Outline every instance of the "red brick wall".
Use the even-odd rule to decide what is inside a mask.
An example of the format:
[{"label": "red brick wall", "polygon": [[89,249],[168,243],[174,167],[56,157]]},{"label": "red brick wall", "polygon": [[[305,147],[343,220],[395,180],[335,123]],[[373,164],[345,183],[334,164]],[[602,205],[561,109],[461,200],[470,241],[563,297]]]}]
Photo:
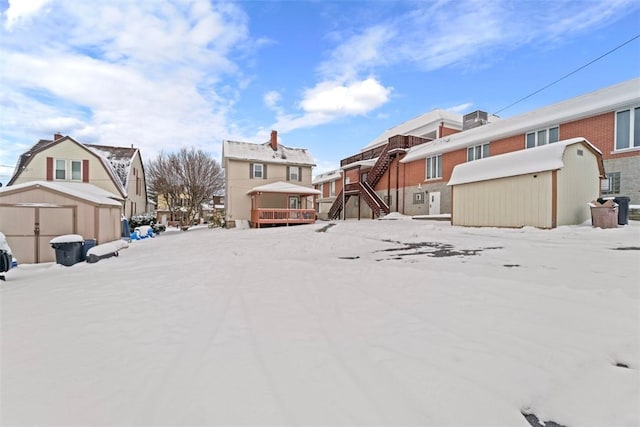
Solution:
[{"label": "red brick wall", "polygon": [[441,132],[441,133],[440,137],[444,137],[457,133],[461,132],[460,130],[448,128],[445,126],[444,126],[440,128]]},{"label": "red brick wall", "polygon": [[454,167],[458,164],[466,162],[467,158],[467,149],[465,148],[463,149],[454,151],[442,154],[442,173],[444,181],[448,181],[451,177],[452,172]]},{"label": "red brick wall", "polygon": [[560,125],[560,139],[567,139],[577,137],[584,137],[590,142],[602,151],[604,160],[638,155],[638,153],[628,152],[626,153],[612,154],[614,150],[615,126],[615,112],[610,112],[604,114]]},{"label": "red brick wall", "polygon": [[401,164],[401,172],[405,182],[405,186],[416,186],[420,183],[424,182],[426,175],[426,160],[422,159],[414,162],[406,163]]},{"label": "red brick wall", "polygon": [[509,137],[497,140],[496,140],[490,142],[489,150],[490,156],[494,156],[520,150],[525,149],[525,134],[520,134]]}]

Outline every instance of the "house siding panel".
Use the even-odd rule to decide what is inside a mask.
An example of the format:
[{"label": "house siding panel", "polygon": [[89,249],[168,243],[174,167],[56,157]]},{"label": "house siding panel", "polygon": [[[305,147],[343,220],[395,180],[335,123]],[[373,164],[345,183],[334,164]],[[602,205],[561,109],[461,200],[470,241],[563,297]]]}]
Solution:
[{"label": "house siding panel", "polygon": [[[557,172],[558,180],[557,196],[558,204],[557,226],[581,224],[590,218],[590,209],[587,203],[599,197],[599,170],[596,156],[582,144],[575,144],[566,148],[563,158],[564,167]],[[580,149],[583,155],[577,155]]]},{"label": "house siding panel", "polygon": [[519,176],[472,183],[455,186],[453,193],[453,210],[452,221],[453,225],[468,226],[484,226],[521,227],[527,225],[543,228],[552,228],[552,172],[545,172]]}]

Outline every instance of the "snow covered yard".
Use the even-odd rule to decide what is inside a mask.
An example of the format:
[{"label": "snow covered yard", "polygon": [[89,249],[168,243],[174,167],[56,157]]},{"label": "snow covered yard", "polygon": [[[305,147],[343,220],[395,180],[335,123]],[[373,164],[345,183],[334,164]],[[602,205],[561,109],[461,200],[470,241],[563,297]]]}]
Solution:
[{"label": "snow covered yard", "polygon": [[459,228],[437,221],[399,220],[395,221],[340,221],[318,233],[326,224],[255,230],[194,229],[134,242],[117,257],[68,267],[56,265],[23,265],[7,274],[7,282],[1,284],[1,425],[314,425],[529,426],[522,412],[567,426],[640,426],[640,222],[607,231],[584,226],[548,230]]}]

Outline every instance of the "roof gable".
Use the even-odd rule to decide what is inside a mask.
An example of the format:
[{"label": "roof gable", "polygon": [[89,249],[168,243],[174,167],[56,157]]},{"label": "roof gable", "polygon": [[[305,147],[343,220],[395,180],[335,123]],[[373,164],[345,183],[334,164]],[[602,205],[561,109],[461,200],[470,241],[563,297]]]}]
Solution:
[{"label": "roof gable", "polygon": [[115,171],[108,159],[104,157],[99,153],[89,148],[91,146],[83,144],[68,136],[64,136],[54,140],[41,140],[32,147],[26,152],[21,155],[13,175],[7,185],[11,186],[36,155],[40,154],[53,147],[66,142],[74,144],[81,148],[97,159],[102,165],[105,170],[122,196],[126,197],[127,192],[125,186]]}]

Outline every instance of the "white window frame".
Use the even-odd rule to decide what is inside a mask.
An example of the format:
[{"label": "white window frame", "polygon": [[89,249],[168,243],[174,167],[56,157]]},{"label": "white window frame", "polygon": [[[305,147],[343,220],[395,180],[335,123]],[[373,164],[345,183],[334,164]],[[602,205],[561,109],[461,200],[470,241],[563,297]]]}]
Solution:
[{"label": "white window frame", "polygon": [[438,155],[426,158],[425,173],[425,179],[428,180],[442,179],[442,155],[440,154]]},{"label": "white window frame", "polygon": [[490,143],[483,143],[485,144],[480,144],[473,146],[467,148],[467,162],[489,157],[490,155],[489,151],[490,149]]},{"label": "white window frame", "polygon": [[[640,132],[637,139],[635,136],[636,131],[635,127],[636,115],[640,114],[640,105],[635,105],[627,108],[616,111],[615,118],[614,147],[614,151],[622,151],[627,150],[640,149]],[[629,129],[624,131],[628,137],[628,146],[618,148],[618,137],[620,133],[619,131],[618,120],[619,114],[623,113],[625,112],[629,112]]]},{"label": "white window frame", "polygon": [[[69,176],[71,181],[78,181],[78,182],[82,181],[83,173],[83,162],[80,160],[69,160]],[[79,163],[79,176],[78,178],[74,178],[73,173],[73,165],[77,163],[78,165]]]},{"label": "white window frame", "polygon": [[[534,148],[543,145],[545,145],[557,142],[560,140],[559,125],[549,126],[551,127],[539,129],[525,133],[525,149]],[[551,130],[557,129],[557,135],[556,140],[550,141]],[[529,135],[532,135],[534,138],[533,142],[535,144],[530,147],[528,143]],[[544,135],[544,142],[540,144],[540,135]]]},{"label": "white window frame", "polygon": [[336,188],[336,182],[335,180],[330,182],[330,196],[335,196],[336,194],[335,190]]},{"label": "white window frame", "polygon": [[[263,179],[264,175],[264,164],[260,163],[253,163],[252,168],[252,178],[257,179]],[[258,170],[259,168],[259,172],[258,174]]]},{"label": "white window frame", "polygon": [[[67,160],[61,159],[54,159],[54,180],[59,181],[66,181],[67,177]],[[58,162],[62,162],[63,166],[63,168],[62,169],[58,168]],[[61,178],[58,177],[58,171],[60,171],[63,173],[63,177]]]},{"label": "white window frame", "polygon": [[296,166],[289,166],[289,173],[288,180],[291,181],[299,181],[300,179],[300,167]]}]

